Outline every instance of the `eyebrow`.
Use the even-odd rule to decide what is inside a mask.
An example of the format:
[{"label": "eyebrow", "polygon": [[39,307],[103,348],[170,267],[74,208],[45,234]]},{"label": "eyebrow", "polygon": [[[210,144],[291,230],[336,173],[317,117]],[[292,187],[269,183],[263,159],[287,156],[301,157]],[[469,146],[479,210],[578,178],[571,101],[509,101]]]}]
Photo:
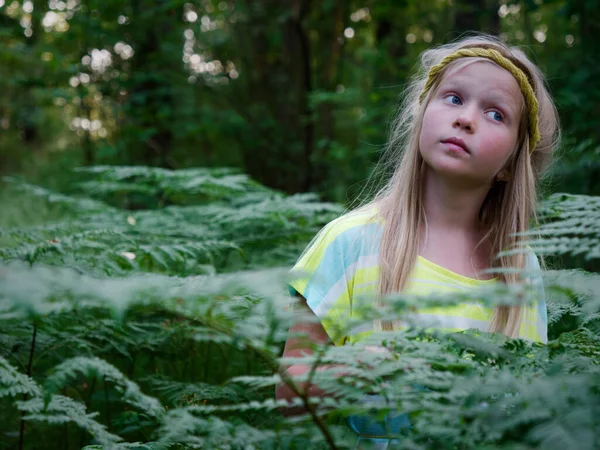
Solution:
[{"label": "eyebrow", "polygon": [[519,113],[519,108],[511,103],[505,100],[506,95],[498,94],[494,92],[490,92],[486,94],[485,99],[491,103],[496,105],[500,108],[511,113],[514,117]]}]

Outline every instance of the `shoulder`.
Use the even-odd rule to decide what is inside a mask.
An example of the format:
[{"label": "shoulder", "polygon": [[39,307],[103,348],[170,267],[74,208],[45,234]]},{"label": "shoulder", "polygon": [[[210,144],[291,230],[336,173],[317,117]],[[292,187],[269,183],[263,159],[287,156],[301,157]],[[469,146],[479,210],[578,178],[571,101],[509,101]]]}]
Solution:
[{"label": "shoulder", "polygon": [[377,211],[369,207],[350,212],[330,222],[322,229],[308,246],[292,270],[291,294],[298,293],[305,298],[308,306],[322,322],[323,327],[330,336],[337,336],[336,328],[351,310],[352,300],[354,293],[354,281],[358,270],[365,267],[375,267],[378,263],[377,254],[381,227]]},{"label": "shoulder", "polygon": [[528,319],[535,324],[535,328],[537,335],[536,340],[546,344],[548,340],[548,329],[547,305],[542,273],[542,267],[537,255],[529,247],[526,252],[525,273],[524,272],[525,281],[533,287],[535,297],[533,307],[532,313]]},{"label": "shoulder", "polygon": [[359,209],[348,213],[330,222],[321,230],[317,236],[317,240],[320,240],[323,245],[335,244],[343,247],[350,246],[354,247],[358,243],[364,244],[372,240],[375,244],[381,232],[381,221],[379,218],[378,211],[374,206],[369,208]]},{"label": "shoulder", "polygon": [[294,266],[293,271],[301,271],[311,273],[327,274],[331,275],[331,279],[339,279],[347,269],[352,267],[359,261],[369,258],[373,259],[378,253],[381,233],[381,226],[377,210],[373,208],[363,208],[348,213],[330,222],[321,230],[307,247]]},{"label": "shoulder", "polygon": [[542,266],[540,265],[540,261],[537,255],[528,247],[525,251],[524,277],[527,282],[534,283],[541,283],[542,277]]},{"label": "shoulder", "polygon": [[541,268],[540,263],[538,257],[532,250],[528,248],[525,253],[526,259],[525,269],[536,271],[541,271]]}]

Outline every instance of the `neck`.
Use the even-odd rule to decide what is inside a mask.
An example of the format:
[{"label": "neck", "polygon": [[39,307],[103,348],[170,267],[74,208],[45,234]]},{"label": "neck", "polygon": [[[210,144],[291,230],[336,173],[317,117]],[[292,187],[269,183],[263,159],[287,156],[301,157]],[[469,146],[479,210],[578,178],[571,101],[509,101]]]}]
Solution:
[{"label": "neck", "polygon": [[442,229],[449,232],[466,233],[471,234],[480,232],[480,226],[479,213],[484,200],[489,190],[489,186],[484,185],[478,186],[461,184],[458,180],[445,178],[428,169],[426,174],[424,186],[424,208],[428,229]]}]

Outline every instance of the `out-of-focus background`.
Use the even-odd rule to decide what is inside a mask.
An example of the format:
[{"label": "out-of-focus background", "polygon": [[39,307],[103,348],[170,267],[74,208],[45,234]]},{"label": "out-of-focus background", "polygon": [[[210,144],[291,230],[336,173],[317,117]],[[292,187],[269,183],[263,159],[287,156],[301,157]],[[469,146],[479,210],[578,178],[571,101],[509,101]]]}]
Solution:
[{"label": "out-of-focus background", "polygon": [[[287,0],[0,0],[0,450],[18,450],[355,449],[357,437],[344,423],[344,415],[398,411],[410,413],[411,430],[397,434],[403,449],[596,449],[600,438],[600,131],[600,59],[595,46],[600,37],[600,0]],[[421,51],[456,38],[471,30],[489,32],[520,46],[542,67],[561,114],[564,138],[553,172],[544,187],[538,235],[527,242],[548,264],[543,276],[547,302],[548,346],[473,332],[449,334],[413,329],[377,338],[398,358],[388,358],[357,345],[332,348],[326,342],[300,361],[311,366],[309,378],[336,398],[321,402],[281,370],[283,346],[302,309],[290,308],[286,285],[288,270],[321,228],[343,212],[360,191],[384,148],[391,119]],[[373,320],[405,320],[407,312],[451,302],[480,301],[492,306],[526,296],[499,284],[498,289],[446,298],[387,298],[385,310],[367,307],[368,315],[340,320],[340,332],[370,329]],[[312,413],[302,419],[282,417],[274,397],[276,383],[286,384]],[[372,391],[387,399],[378,407],[356,401]],[[320,369],[331,362],[351,368],[342,378]]]},{"label": "out-of-focus background", "polygon": [[203,0],[191,1],[169,0],[0,0],[0,173],[22,175],[29,181],[59,189],[74,167],[106,164],[155,166],[174,169],[193,167],[235,167],[268,187],[288,193],[317,192],[326,200],[344,202],[353,197],[372,169],[385,142],[390,121],[421,50],[451,40],[470,30],[489,32],[523,48],[542,67],[561,114],[564,136],[559,162],[555,167],[551,190],[598,195],[600,132],[597,122],[600,111],[600,66],[596,44],[600,37],[600,0],[396,0],[392,1],[354,0]]}]

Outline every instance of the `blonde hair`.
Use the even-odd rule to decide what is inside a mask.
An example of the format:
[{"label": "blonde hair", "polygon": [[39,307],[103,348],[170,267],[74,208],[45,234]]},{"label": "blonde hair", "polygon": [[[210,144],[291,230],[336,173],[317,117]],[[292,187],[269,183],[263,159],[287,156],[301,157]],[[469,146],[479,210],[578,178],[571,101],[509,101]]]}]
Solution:
[{"label": "blonde hair", "polygon": [[[447,56],[464,47],[482,47],[496,50],[524,71],[532,86],[539,105],[538,120],[540,139],[535,148],[529,149],[527,111],[523,111],[521,121],[517,148],[505,167],[511,174],[509,181],[493,183],[483,203],[480,212],[480,222],[487,232],[479,245],[486,241],[491,249],[490,268],[495,255],[510,248],[522,248],[525,239],[517,234],[527,230],[531,219],[535,220],[538,182],[550,163],[553,149],[558,142],[560,134],[557,111],[546,87],[542,73],[520,49],[508,46],[495,37],[479,35],[428,50],[421,54],[419,69],[409,84],[392,127],[386,150],[378,167],[392,172],[388,182],[365,207],[376,206],[383,223],[383,232],[380,244],[380,268],[379,297],[403,289],[416,262],[426,220],[423,202],[423,184],[425,164],[419,151],[419,137],[422,128],[424,112],[432,96],[450,68],[455,66],[459,59],[448,64],[420,103],[419,96],[424,90],[429,70]],[[510,337],[518,337],[523,314],[521,306],[500,306],[495,309],[489,331],[503,333]],[[496,258],[495,267],[524,269],[526,255],[522,253],[502,256]],[[519,274],[514,271],[501,271],[497,277],[506,284],[519,282]],[[377,321],[376,329],[393,329],[393,323]]]}]

